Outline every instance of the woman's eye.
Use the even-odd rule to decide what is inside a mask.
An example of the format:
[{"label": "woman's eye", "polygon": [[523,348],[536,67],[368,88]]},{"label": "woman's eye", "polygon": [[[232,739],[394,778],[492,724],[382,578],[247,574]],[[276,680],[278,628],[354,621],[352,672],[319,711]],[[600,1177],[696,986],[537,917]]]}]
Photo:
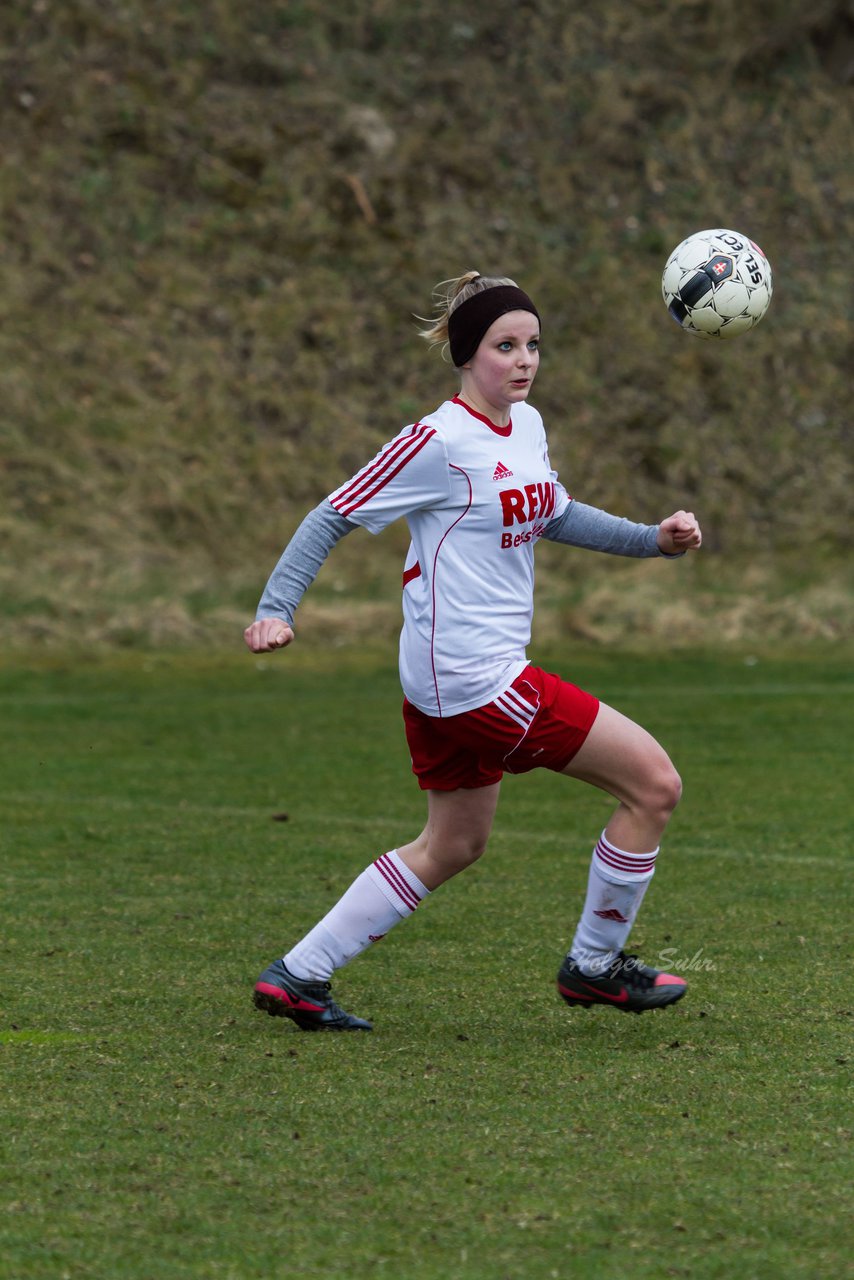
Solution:
[{"label": "woman's eye", "polygon": [[539,350],[539,339],[533,339],[528,344],[528,348],[533,351]]},{"label": "woman's eye", "polygon": [[500,343],[498,349],[501,351],[508,351],[512,349],[512,344],[507,341]]}]

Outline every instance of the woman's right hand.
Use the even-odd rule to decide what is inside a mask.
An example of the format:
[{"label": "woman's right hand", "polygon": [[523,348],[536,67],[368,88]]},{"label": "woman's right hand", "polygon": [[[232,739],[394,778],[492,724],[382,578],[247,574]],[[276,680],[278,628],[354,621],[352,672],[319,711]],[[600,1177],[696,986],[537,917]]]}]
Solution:
[{"label": "woman's right hand", "polygon": [[252,623],[244,632],[244,639],[247,646],[254,653],[270,652],[285,647],[291,643],[294,638],[294,631],[284,619],[272,617],[258,620]]}]

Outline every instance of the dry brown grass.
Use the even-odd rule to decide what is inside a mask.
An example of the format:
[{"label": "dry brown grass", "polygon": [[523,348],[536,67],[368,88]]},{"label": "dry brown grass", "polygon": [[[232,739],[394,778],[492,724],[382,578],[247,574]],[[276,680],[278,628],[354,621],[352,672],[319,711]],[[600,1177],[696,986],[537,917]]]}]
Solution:
[{"label": "dry brown grass", "polygon": [[[550,427],[553,458],[578,497],[647,520],[688,502],[702,514],[708,543],[739,591],[740,565],[755,566],[768,586],[767,634],[833,634],[851,491],[848,385],[850,317],[852,23],[845,4],[764,0],[760,5],[497,3],[485,9],[367,0],[337,10],[316,0],[206,4],[10,1],[0,14],[4,98],[0,115],[0,530],[4,538],[0,639],[87,637],[169,643],[251,613],[268,569],[297,518],[399,428],[454,389],[451,374],[420,349],[411,315],[428,307],[431,284],[472,265],[514,274],[539,300],[545,319],[544,361],[535,399]],[[764,244],[776,270],[777,293],[763,327],[730,347],[700,343],[676,332],[659,301],[659,273],[668,250],[689,231],[720,222],[743,227]],[[354,602],[382,593],[395,613],[399,536],[340,558]],[[591,563],[588,582],[544,592],[544,606],[563,619],[576,595],[630,637],[633,619],[606,601],[612,580]],[[744,603],[703,633],[747,631],[757,589],[740,583]],[[708,603],[701,592],[686,608],[699,617]],[[321,587],[314,614],[329,609]]]}]

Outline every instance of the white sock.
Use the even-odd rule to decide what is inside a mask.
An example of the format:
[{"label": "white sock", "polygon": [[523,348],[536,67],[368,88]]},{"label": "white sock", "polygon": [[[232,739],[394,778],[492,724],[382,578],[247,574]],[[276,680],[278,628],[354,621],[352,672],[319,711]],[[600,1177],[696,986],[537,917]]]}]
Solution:
[{"label": "white sock", "polygon": [[327,914],[284,958],[285,965],[295,977],[308,980],[328,980],[335,969],[344,965],[374,942],[378,941],[397,923],[410,915],[429,891],[393,850],[381,856],[361,873]]},{"label": "white sock", "polygon": [[582,971],[589,976],[604,972],[624,946],[654,871],[658,848],[651,852],[638,854],[620,850],[610,843],[603,832],[592,856],[586,900],[570,952]]}]

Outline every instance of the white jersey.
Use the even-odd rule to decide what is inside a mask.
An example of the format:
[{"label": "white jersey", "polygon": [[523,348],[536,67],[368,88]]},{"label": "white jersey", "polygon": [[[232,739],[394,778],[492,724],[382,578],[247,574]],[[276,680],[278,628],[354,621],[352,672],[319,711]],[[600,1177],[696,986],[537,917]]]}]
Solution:
[{"label": "white jersey", "polygon": [[406,518],[412,539],[403,571],[403,627],[400,646],[400,675],[404,693],[411,703],[430,716],[451,716],[485,705],[506,689],[527,664],[526,648],[530,640],[534,581],[533,548],[548,523],[564,513],[570,499],[550,465],[544,428],[538,411],[524,403],[513,407],[511,424],[499,428],[455,397],[387,443],[367,466],[328,497],[339,514],[376,534],[400,516]]}]

